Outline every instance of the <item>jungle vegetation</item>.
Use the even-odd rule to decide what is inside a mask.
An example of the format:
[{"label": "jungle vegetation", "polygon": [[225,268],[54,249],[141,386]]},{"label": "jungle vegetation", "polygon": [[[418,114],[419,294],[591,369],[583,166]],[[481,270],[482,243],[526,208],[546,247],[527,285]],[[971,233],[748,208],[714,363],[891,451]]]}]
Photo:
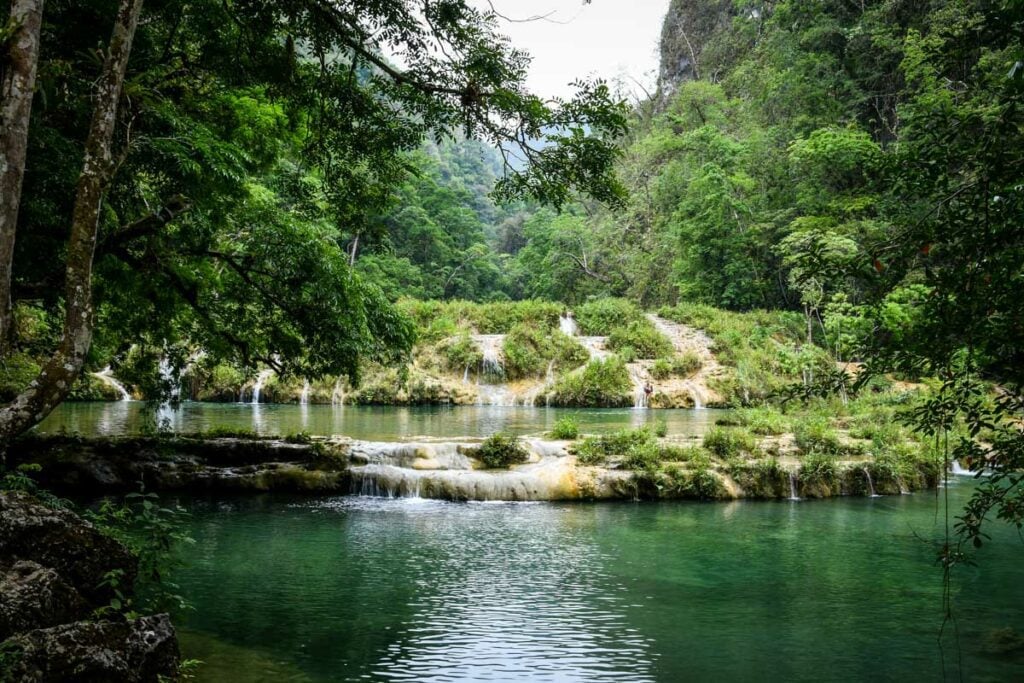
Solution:
[{"label": "jungle vegetation", "polygon": [[[981,545],[986,518],[1024,526],[1024,356],[1024,43],[1024,4],[1010,0],[736,0],[699,6],[710,14],[688,67],[632,108],[602,81],[580,82],[575,99],[550,101],[525,91],[526,56],[500,35],[500,18],[460,0],[424,3],[422,13],[406,2],[110,0],[83,3],[14,0],[3,27],[3,128],[0,143],[0,341],[7,366],[25,386],[0,413],[0,431],[6,438],[25,430],[67,396],[83,367],[99,368],[132,346],[151,350],[153,377],[161,354],[181,368],[196,348],[249,372],[259,363],[286,374],[359,376],[363,361],[392,362],[406,357],[415,337],[408,298],[492,302],[537,298],[576,308],[614,317],[616,300],[715,332],[720,353],[744,354],[775,311],[798,317],[807,348],[860,371],[820,373],[788,389],[788,400],[832,400],[881,375],[934,379],[934,388],[906,419],[946,455],[991,471],[960,521],[961,541]],[[943,553],[948,567],[962,559],[962,545],[949,542]],[[621,332],[623,347],[637,342],[642,328]],[[692,3],[674,0],[669,13],[693,10]],[[827,449],[827,433],[803,437]],[[403,67],[383,56],[401,52]]]}]

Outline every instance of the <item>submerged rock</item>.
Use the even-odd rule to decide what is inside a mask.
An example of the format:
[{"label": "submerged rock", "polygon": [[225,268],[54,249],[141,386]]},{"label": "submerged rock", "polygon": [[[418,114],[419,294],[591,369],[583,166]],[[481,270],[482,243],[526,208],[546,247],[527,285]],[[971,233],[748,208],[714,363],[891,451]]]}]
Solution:
[{"label": "submerged rock", "polygon": [[97,622],[81,621],[32,631],[13,637],[5,643],[6,661],[10,663],[5,674],[10,680],[30,682],[72,682],[147,683],[177,676],[180,655],[175,632],[168,615],[161,614],[119,622],[111,621]]}]

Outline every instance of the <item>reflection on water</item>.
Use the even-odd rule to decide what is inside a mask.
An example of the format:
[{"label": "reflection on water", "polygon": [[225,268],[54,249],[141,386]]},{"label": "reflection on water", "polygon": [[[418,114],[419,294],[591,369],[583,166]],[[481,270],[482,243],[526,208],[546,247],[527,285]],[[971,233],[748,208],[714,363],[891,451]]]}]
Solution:
[{"label": "reflection on water", "polygon": [[601,432],[664,421],[671,435],[700,435],[725,411],[715,410],[557,409],[547,408],[484,406],[377,407],[357,406],[254,404],[183,402],[177,409],[166,405],[154,408],[143,402],[127,402],[90,402],[66,403],[58,407],[38,428],[39,432],[50,433],[64,431],[89,435],[112,435],[143,432],[159,425],[177,432],[194,432],[220,428],[250,430],[269,435],[282,435],[303,431],[317,435],[343,434],[352,438],[383,441],[419,437],[484,437],[501,430],[522,434],[538,434],[550,429],[559,418],[566,415],[576,416],[584,432]]},{"label": "reflection on water", "polygon": [[[183,500],[193,511],[191,565],[173,577],[196,609],[176,617],[186,630],[206,639],[196,651],[211,664],[199,680],[260,681],[268,670],[282,671],[281,680],[393,680],[426,681],[935,680],[942,677],[942,662],[936,639],[941,620],[942,580],[933,560],[943,521],[930,494],[873,499],[719,504],[463,504],[413,499],[265,497],[216,501]],[[998,653],[990,647],[998,628],[1024,634],[1020,539],[1002,529],[983,551],[978,566],[960,568],[952,585],[966,680],[1023,680],[1024,651]],[[953,506],[962,506],[973,483],[964,481],[949,488]],[[946,656],[947,674],[955,678],[954,657]]]}]

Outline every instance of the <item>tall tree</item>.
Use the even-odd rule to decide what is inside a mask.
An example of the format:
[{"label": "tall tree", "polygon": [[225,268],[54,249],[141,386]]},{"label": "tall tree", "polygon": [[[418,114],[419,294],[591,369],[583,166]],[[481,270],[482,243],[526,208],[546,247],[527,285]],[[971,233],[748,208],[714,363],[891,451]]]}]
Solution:
[{"label": "tall tree", "polygon": [[[607,202],[618,202],[623,191],[614,176],[615,138],[625,130],[625,108],[601,81],[579,83],[578,94],[570,100],[542,100],[523,87],[528,57],[497,32],[499,17],[457,0],[418,3],[307,0],[216,2],[153,1],[140,24],[141,0],[121,2],[98,82],[88,57],[94,39],[81,27],[101,25],[109,15],[108,3],[59,5],[42,31],[47,108],[33,113],[26,182],[33,186],[21,202],[13,272],[2,278],[15,299],[34,299],[63,317],[63,334],[53,357],[14,403],[0,410],[0,437],[8,439],[41,419],[66,396],[85,363],[96,331],[105,345],[117,338],[188,338],[214,354],[316,376],[329,373],[357,375],[360,357],[389,358],[410,346],[410,326],[387,305],[379,290],[351,270],[343,236],[362,234],[409,167],[402,154],[417,147],[428,132],[442,138],[462,129],[530,162],[524,168],[510,160],[497,192],[506,198],[526,194],[558,206],[579,190]],[[69,169],[81,163],[72,206],[67,204]],[[29,111],[22,106],[15,127],[28,130]],[[64,211],[72,216],[70,233],[56,227]],[[85,137],[84,158],[74,159],[81,137]],[[403,66],[395,66],[384,54],[400,55]]]},{"label": "tall tree", "polygon": [[7,52],[0,83],[0,356],[5,353],[10,339],[13,319],[11,301],[11,292],[15,239],[28,144],[28,131],[39,60],[39,48],[44,0],[12,0],[7,30],[9,34],[3,37]]}]

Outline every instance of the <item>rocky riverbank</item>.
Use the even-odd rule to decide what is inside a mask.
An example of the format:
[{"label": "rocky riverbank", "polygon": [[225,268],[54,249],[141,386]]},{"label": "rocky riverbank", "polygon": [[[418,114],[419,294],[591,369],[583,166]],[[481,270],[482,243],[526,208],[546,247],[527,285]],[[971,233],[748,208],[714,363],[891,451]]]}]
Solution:
[{"label": "rocky riverbank", "polygon": [[[129,594],[138,571],[138,560],[123,546],[69,510],[52,508],[23,492],[0,492],[0,681],[64,682],[68,681],[153,682],[178,678],[179,652],[175,631],[167,614],[127,618],[109,607]],[[117,575],[118,590],[108,578]]]},{"label": "rocky riverbank", "polygon": [[[478,457],[480,439],[381,443],[334,437],[291,443],[278,439],[170,437],[160,438],[112,438],[38,437],[25,441],[12,456],[15,462],[40,464],[39,483],[66,496],[91,496],[135,490],[233,493],[269,491],[427,497],[452,500],[549,500],[819,498],[843,495],[899,494],[936,486],[940,471],[932,463],[915,461],[898,467],[876,461],[870,454],[850,454],[810,461],[801,458],[788,436],[765,438],[749,452],[714,458],[698,438],[659,439],[644,433],[642,443],[617,445],[614,439],[563,441],[528,438],[520,439],[528,455],[525,462],[502,469],[486,469]],[[604,450],[595,458],[593,442]]]}]

